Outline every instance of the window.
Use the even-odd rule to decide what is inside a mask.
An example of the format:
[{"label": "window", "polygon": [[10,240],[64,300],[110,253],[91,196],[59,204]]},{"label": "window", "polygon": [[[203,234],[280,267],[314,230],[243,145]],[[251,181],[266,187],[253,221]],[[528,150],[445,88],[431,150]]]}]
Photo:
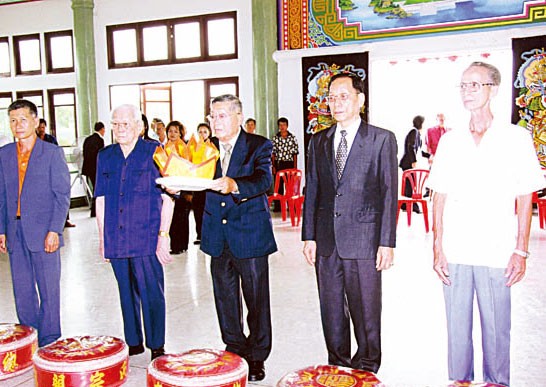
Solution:
[{"label": "window", "polygon": [[7,110],[10,104],[13,102],[11,93],[0,93],[0,135],[8,136],[11,140],[12,136],[11,130],[9,124],[9,116]]},{"label": "window", "polygon": [[229,93],[238,94],[238,77],[197,80],[152,84],[111,86],[110,92],[112,108],[124,103],[130,103],[140,107],[150,122],[154,118],[161,118],[166,125],[173,120],[177,120],[183,123],[187,129],[188,137],[195,132],[198,124],[204,122],[209,109],[211,98],[221,94]]},{"label": "window", "polygon": [[36,75],[41,74],[41,62],[40,39],[39,34],[31,34],[33,35],[17,36],[13,36],[15,59],[15,69],[17,75]]},{"label": "window", "polygon": [[[150,122],[154,117],[162,118],[164,120],[169,120],[172,116],[171,102],[172,98],[171,93],[171,84],[155,84],[151,85],[141,85],[141,95],[143,111],[150,118]],[[164,122],[166,126],[168,122]]]},{"label": "window", "polygon": [[183,18],[153,21],[111,26],[107,26],[108,64],[110,68],[136,67],[165,64],[233,59],[237,59],[237,27],[236,12],[229,12],[225,13],[205,15]]},{"label": "window", "polygon": [[148,62],[155,61],[163,61],[169,58],[168,49],[167,26],[160,25],[162,26],[147,27],[143,28],[142,32],[143,38],[143,47],[144,61]]},{"label": "window", "polygon": [[236,51],[235,43],[235,22],[234,18],[219,18],[214,20],[209,20],[207,23],[207,38],[208,54],[211,56],[228,56]]},{"label": "window", "polygon": [[77,137],[76,116],[75,89],[71,88],[65,89],[48,90],[49,111],[50,121],[49,125],[50,133],[56,137],[60,146],[72,146],[76,144]]},{"label": "window", "polygon": [[47,73],[74,72],[74,57],[72,31],[62,31],[58,32],[45,33],[45,43],[47,63]]},{"label": "window", "polygon": [[11,72],[10,59],[10,54],[8,38],[4,37],[0,39],[0,76],[5,76],[9,77]]},{"label": "window", "polygon": [[44,111],[44,102],[43,95],[42,91],[38,90],[39,91],[27,91],[17,92],[16,95],[17,99],[26,99],[32,102],[36,105],[38,112],[38,117],[41,118],[45,118]]}]

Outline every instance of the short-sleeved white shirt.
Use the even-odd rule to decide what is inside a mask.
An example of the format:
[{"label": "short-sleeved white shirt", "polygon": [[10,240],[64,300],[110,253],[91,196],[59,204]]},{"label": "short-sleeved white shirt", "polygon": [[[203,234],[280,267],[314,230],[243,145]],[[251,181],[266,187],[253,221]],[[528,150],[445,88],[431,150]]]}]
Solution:
[{"label": "short-sleeved white shirt", "polygon": [[453,130],[445,134],[440,141],[427,184],[433,191],[447,195],[443,215],[443,250],[449,263],[505,268],[516,245],[517,229],[517,218],[515,214],[515,199],[517,195],[529,194],[546,186],[546,182],[531,141],[530,133],[521,127],[507,124],[501,125],[494,123],[485,133],[479,145],[476,145],[469,130]]}]

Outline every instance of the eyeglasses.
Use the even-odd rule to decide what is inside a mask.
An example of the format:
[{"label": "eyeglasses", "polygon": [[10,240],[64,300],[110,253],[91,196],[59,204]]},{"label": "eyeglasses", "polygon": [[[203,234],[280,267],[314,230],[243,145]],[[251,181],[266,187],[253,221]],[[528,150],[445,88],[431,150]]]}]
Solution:
[{"label": "eyeglasses", "polygon": [[472,81],[474,82],[461,82],[458,86],[461,92],[467,90],[471,92],[476,92],[480,91],[483,86],[495,86],[495,84],[493,83],[482,83],[476,82]]},{"label": "eyeglasses", "polygon": [[222,121],[228,119],[230,116],[235,115],[241,114],[240,112],[232,113],[226,113],[222,112],[220,113],[212,113],[207,116],[207,119],[210,121]]},{"label": "eyeglasses", "polygon": [[342,102],[346,102],[350,97],[352,95],[357,95],[361,93],[344,93],[337,95],[333,95],[331,94],[327,96],[326,97],[326,102],[330,104],[335,103],[336,100],[338,100]]},{"label": "eyeglasses", "polygon": [[128,129],[131,124],[131,122],[125,121],[119,122],[115,121],[111,121],[110,124],[113,130],[118,128],[123,129]]}]

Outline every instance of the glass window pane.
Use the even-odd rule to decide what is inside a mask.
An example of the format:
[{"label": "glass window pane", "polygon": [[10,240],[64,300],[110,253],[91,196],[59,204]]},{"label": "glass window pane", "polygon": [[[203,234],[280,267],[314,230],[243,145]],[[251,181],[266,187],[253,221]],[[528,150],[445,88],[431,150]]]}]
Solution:
[{"label": "glass window pane", "polygon": [[53,102],[55,106],[62,105],[74,105],[75,103],[75,99],[74,101],[75,95],[72,93],[66,93],[62,94],[55,94],[53,97]]},{"label": "glass window pane", "polygon": [[136,29],[128,29],[124,30],[114,31],[113,35],[114,45],[114,60],[116,64],[128,63],[132,63],[137,61],[137,52]]},{"label": "glass window pane", "polygon": [[9,46],[8,42],[4,41],[0,42],[0,74],[10,74],[10,59]]},{"label": "glass window pane", "polygon": [[18,46],[21,63],[21,71],[25,72],[30,71],[37,71],[41,70],[40,54],[39,39],[32,39],[30,40],[22,40],[18,42]]},{"label": "glass window pane", "polygon": [[111,107],[114,108],[120,105],[125,104],[131,104],[140,107],[140,85],[123,85],[121,86],[113,86],[110,88],[111,102]]},{"label": "glass window pane", "polygon": [[0,97],[0,135],[5,135],[10,141],[13,137],[9,125],[9,116],[7,112],[7,109],[13,100],[9,97]]},{"label": "glass window pane", "polygon": [[52,37],[50,41],[51,47],[51,59],[52,65],[54,69],[63,68],[72,68],[74,65],[73,59],[72,38],[71,36],[60,36],[58,37]]},{"label": "glass window pane", "polygon": [[146,102],[145,110],[147,118],[148,118],[150,123],[153,118],[160,118],[166,126],[171,120],[170,111],[170,103],[167,101],[163,102]]},{"label": "glass window pane", "polygon": [[58,142],[60,146],[67,146],[76,145],[75,114],[75,105],[69,106],[54,106],[56,137]]},{"label": "glass window pane", "polygon": [[209,86],[210,94],[211,98],[214,98],[221,95],[227,94],[231,94],[236,95],[236,85],[233,83],[228,83],[224,84],[214,84]]},{"label": "glass window pane", "polygon": [[175,54],[177,59],[197,57],[201,56],[201,47],[200,43],[201,39],[200,34],[200,22],[193,22],[191,23],[175,24]]},{"label": "glass window pane", "polygon": [[222,55],[235,53],[235,40],[234,19],[230,18],[226,19],[211,20],[207,22],[208,34],[208,55]]},{"label": "glass window pane", "polygon": [[169,101],[170,95],[170,94],[168,89],[156,89],[146,88],[145,91],[145,99],[148,101]]},{"label": "glass window pane", "polygon": [[186,127],[187,134],[186,139],[190,138],[192,133],[196,133],[197,125],[205,120],[204,102],[205,98],[204,93],[205,89],[203,81],[189,81],[185,82],[177,82],[172,84],[172,103],[173,117],[176,119],[181,121]]},{"label": "glass window pane", "polygon": [[149,27],[143,29],[143,36],[144,58],[145,61],[163,60],[168,59],[168,49],[167,26],[157,26],[155,27]]}]

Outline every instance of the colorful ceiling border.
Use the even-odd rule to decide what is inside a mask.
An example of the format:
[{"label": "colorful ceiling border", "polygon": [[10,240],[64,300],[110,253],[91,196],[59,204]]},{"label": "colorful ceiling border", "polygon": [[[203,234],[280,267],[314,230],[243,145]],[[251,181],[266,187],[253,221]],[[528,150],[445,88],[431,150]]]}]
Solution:
[{"label": "colorful ceiling border", "polygon": [[383,38],[389,38],[438,33],[451,33],[471,30],[475,29],[507,27],[532,23],[546,23],[546,0],[534,0],[524,1],[522,13],[513,15],[431,24],[362,31],[360,22],[349,22],[346,17],[342,17],[340,2],[348,0],[279,0],[279,10],[282,29],[280,34],[279,49],[291,49],[320,47],[342,45]]}]

